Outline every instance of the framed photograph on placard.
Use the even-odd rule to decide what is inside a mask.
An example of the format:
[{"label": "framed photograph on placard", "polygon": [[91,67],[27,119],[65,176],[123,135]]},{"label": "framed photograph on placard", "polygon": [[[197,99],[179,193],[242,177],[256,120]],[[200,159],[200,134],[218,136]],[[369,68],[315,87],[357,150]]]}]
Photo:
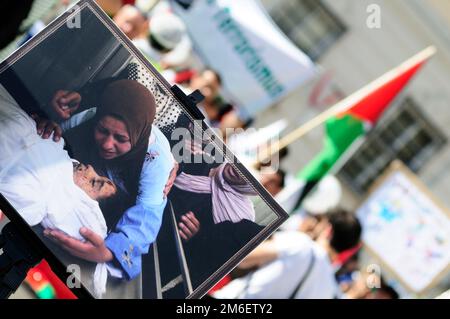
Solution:
[{"label": "framed photograph on placard", "polygon": [[101,298],[199,298],[210,289],[257,245],[270,235],[288,216],[205,123],[195,105],[178,87],[171,87],[149,62],[93,1],[84,0],[79,2],[0,64],[0,208],[10,221],[21,227],[22,235],[40,248],[55,272],[64,279],[75,275],[82,288],[70,287],[77,296]]}]

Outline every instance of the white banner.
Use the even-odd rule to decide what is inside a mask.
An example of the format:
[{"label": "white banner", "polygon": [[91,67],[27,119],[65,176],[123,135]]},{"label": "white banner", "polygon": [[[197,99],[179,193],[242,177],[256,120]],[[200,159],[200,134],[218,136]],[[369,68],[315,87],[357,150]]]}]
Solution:
[{"label": "white banner", "polygon": [[315,71],[314,63],[287,38],[277,27],[257,0],[196,0],[187,11],[179,7],[174,9],[185,22],[196,51],[206,64],[220,73],[224,83],[224,96],[245,110],[248,116],[253,116],[258,112],[273,104],[311,78]]}]

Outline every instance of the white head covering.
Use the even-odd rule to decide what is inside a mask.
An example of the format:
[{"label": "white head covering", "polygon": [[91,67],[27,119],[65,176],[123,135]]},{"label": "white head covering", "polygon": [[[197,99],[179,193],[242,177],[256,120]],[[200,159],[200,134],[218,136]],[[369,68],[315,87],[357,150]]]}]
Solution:
[{"label": "white head covering", "polygon": [[180,18],[173,14],[168,12],[155,15],[150,18],[150,23],[149,25],[150,33],[165,49],[171,50],[175,48],[182,40],[186,33],[186,28],[183,22]]}]

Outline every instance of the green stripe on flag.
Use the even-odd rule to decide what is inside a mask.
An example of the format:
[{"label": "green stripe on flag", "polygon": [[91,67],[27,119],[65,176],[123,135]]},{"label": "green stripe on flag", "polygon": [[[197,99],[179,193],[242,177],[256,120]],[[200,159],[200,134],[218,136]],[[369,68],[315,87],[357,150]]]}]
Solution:
[{"label": "green stripe on flag", "polygon": [[324,148],[304,169],[300,171],[297,177],[302,180],[309,181],[318,181],[327,173],[338,160],[340,157],[355,140],[365,132],[364,123],[350,114],[346,114],[340,117],[331,117],[325,124],[326,135],[324,142]]}]

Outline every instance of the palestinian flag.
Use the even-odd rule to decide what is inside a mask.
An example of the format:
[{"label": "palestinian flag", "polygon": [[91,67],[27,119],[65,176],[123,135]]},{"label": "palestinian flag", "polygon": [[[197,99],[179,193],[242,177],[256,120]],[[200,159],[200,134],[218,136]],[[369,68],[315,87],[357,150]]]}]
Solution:
[{"label": "palestinian flag", "polygon": [[323,150],[298,174],[298,178],[307,182],[300,200],[304,198],[309,190],[324,176],[328,173],[333,166],[356,139],[369,131],[377,122],[383,113],[417,72],[435,52],[435,47],[430,47],[415,56],[398,67],[389,72],[341,102],[343,111],[327,119],[325,123],[325,137]]},{"label": "palestinian flag", "polygon": [[29,271],[25,280],[26,284],[31,288],[38,298],[43,299],[78,299],[65,284],[51,269],[48,263],[43,259],[38,265],[31,269]]}]

